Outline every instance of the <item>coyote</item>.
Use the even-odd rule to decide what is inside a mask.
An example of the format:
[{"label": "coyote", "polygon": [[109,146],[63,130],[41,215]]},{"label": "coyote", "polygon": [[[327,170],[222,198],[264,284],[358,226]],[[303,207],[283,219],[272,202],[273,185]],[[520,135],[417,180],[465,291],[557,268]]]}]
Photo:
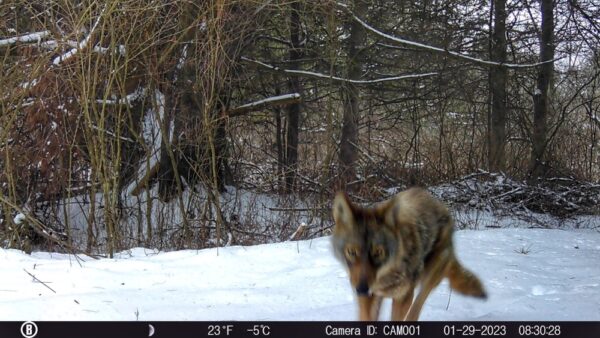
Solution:
[{"label": "coyote", "polygon": [[[333,203],[333,215],[335,222],[332,239],[332,244],[336,257],[347,266],[351,285],[356,291],[359,309],[359,319],[369,321],[377,320],[382,298],[389,297],[393,299],[391,320],[398,321],[403,320],[416,321],[424,303],[429,294],[445,276],[449,278],[451,288],[463,294],[484,299],[487,297],[482,284],[476,276],[460,264],[455,255],[452,242],[453,220],[445,205],[420,188],[412,188],[372,207],[361,207],[350,202],[346,194],[339,192]],[[413,301],[414,289],[420,284],[420,291]]]}]

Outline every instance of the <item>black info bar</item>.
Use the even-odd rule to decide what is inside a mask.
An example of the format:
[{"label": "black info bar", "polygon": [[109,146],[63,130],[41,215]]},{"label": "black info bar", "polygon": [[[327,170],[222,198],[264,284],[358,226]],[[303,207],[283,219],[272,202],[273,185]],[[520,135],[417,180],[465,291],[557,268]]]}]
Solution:
[{"label": "black info bar", "polygon": [[7,338],[176,338],[199,338],[208,337],[247,338],[313,338],[346,337],[416,337],[435,338],[458,337],[505,337],[509,338],[526,337],[552,337],[595,338],[600,337],[600,321],[560,321],[556,322],[542,321],[529,322],[525,321],[511,322],[341,322],[312,322],[262,321],[258,322],[242,321],[194,321],[175,322],[171,321],[133,322],[66,322],[27,321],[23,322],[0,322],[0,338]]}]

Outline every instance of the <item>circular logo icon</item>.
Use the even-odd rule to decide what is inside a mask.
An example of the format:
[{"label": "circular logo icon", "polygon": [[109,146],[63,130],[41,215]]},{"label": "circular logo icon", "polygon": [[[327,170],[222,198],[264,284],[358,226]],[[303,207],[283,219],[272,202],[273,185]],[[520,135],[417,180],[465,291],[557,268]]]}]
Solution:
[{"label": "circular logo icon", "polygon": [[38,328],[36,324],[35,323],[31,321],[27,321],[22,324],[20,330],[21,333],[24,338],[32,338],[36,336],[38,332]]}]

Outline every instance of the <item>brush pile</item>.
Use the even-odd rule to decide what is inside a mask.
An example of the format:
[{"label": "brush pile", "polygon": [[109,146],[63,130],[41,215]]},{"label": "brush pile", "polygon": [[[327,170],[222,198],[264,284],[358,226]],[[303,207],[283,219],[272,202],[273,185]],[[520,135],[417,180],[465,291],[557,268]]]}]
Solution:
[{"label": "brush pile", "polygon": [[568,218],[583,215],[600,215],[600,184],[580,181],[572,177],[558,177],[542,179],[533,184],[523,181],[516,181],[501,173],[492,173],[481,170],[475,173],[470,174],[450,183],[441,185],[432,189],[432,193],[450,205],[456,207],[464,206],[488,211],[505,215],[519,216],[537,213],[549,214],[559,218]]}]

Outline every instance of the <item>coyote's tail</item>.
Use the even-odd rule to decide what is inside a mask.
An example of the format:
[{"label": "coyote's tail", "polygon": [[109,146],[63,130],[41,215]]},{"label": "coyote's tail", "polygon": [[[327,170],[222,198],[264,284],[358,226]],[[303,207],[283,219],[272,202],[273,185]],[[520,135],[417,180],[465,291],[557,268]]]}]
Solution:
[{"label": "coyote's tail", "polygon": [[453,257],[448,265],[447,276],[450,282],[450,287],[460,293],[466,295],[484,299],[487,298],[486,292],[481,282],[476,275],[461,265],[455,257]]}]

